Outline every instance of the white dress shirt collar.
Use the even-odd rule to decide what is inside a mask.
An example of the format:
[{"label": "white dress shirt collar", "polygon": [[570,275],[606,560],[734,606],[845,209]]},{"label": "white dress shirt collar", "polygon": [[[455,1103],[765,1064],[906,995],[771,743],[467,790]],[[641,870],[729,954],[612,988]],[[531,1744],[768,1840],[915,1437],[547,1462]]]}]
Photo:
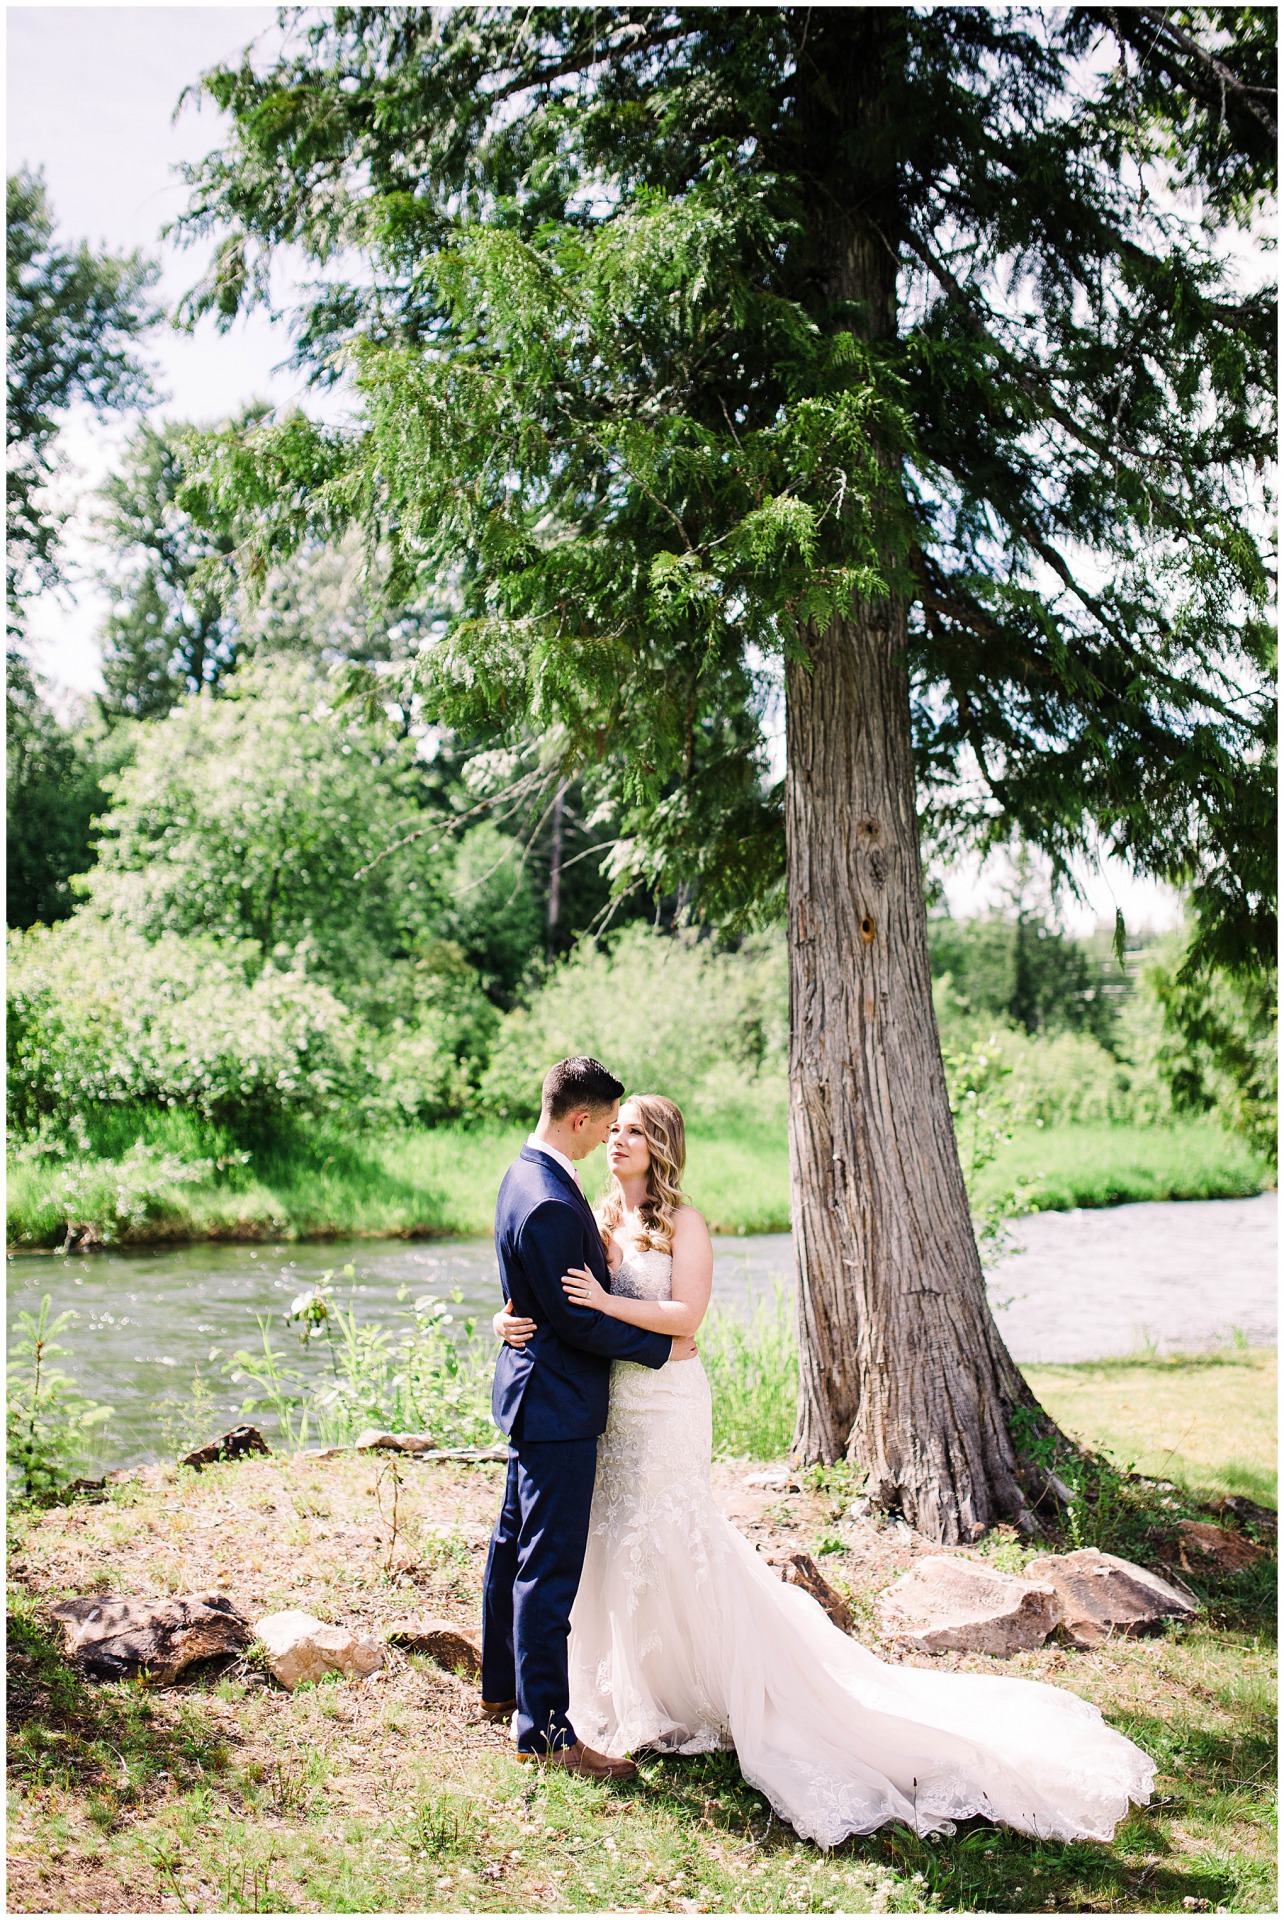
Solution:
[{"label": "white dress shirt collar", "polygon": [[582,1192],[582,1182],[575,1164],[567,1155],[532,1133],[528,1137],[526,1146],[547,1156],[568,1172]]}]

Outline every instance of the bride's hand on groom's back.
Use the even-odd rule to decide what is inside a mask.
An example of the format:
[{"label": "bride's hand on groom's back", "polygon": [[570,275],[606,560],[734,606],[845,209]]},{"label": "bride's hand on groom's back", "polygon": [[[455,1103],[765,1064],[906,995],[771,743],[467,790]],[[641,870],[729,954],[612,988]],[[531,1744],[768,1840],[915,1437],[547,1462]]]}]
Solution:
[{"label": "bride's hand on groom's back", "polygon": [[514,1314],[511,1301],[506,1301],[503,1309],[493,1316],[492,1325],[496,1338],[503,1343],[519,1350],[525,1346],[537,1329],[537,1324],[534,1320]]}]

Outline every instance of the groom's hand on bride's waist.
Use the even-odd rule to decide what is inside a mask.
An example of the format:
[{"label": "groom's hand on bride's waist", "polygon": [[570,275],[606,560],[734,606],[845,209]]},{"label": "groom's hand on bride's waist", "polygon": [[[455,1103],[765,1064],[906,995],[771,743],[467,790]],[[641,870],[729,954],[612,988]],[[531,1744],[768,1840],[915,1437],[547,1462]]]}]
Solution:
[{"label": "groom's hand on bride's waist", "polygon": [[698,1348],[695,1340],[692,1336],[682,1335],[673,1338],[669,1357],[671,1362],[688,1360],[697,1356]]}]

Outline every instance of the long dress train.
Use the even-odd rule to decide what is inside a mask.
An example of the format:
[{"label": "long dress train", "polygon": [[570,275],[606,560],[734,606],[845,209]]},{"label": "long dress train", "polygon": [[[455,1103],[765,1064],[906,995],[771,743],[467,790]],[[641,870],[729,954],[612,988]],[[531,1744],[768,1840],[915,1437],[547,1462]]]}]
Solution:
[{"label": "long dress train", "polygon": [[[1137,1746],[1107,1726],[1096,1708],[1060,1688],[1023,1679],[887,1665],[833,1625],[811,1595],[783,1583],[718,1511],[710,1487],[711,1409],[708,1380],[698,1359],[655,1369],[614,1361],[609,1422],[599,1448],[588,1551],[570,1625],[570,1718],[582,1740],[614,1755],[649,1746],[687,1754],[734,1747],[743,1775],[799,1834],[825,1848],[894,1820],[924,1833],[950,1830],[951,1821],[978,1814],[1042,1838],[1109,1838],[1131,1803],[1149,1799],[1156,1766]],[[660,1252],[628,1255],[613,1284],[617,1294],[668,1299],[671,1258]]]}]

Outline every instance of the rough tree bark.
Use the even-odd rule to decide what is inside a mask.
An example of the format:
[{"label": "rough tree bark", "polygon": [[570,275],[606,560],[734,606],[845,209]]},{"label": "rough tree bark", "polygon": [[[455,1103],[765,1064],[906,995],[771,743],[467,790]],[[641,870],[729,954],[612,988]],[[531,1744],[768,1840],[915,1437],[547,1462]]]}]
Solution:
[{"label": "rough tree bark", "polygon": [[[1025,1506],[1009,1424],[1012,1406],[1035,1404],[990,1315],[955,1139],[932,1003],[912,754],[904,604],[859,604],[808,643],[809,660],[787,664],[787,840],[790,967],[791,1201],[798,1261],[801,1381],[796,1449],[809,1462],[849,1457],[868,1470],[867,1493],[936,1541],[966,1541]],[[871,193],[838,193],[829,168],[816,258],[823,299],[854,303],[871,339],[893,334],[896,324],[896,265],[881,222],[868,218]],[[803,114],[818,152],[841,153],[843,121],[878,108],[871,92],[887,10],[836,9],[822,20],[827,46],[815,46],[818,97]]]}]

